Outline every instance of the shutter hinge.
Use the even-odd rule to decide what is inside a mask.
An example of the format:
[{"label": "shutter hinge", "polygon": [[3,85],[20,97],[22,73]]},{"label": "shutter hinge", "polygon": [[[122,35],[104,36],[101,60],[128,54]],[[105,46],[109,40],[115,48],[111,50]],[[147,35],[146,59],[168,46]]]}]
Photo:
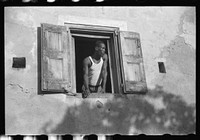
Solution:
[{"label": "shutter hinge", "polygon": [[141,43],[139,38],[137,41],[137,47],[140,48],[141,47]]},{"label": "shutter hinge", "polygon": [[116,36],[120,33],[118,32],[120,31],[116,30],[114,32]]}]

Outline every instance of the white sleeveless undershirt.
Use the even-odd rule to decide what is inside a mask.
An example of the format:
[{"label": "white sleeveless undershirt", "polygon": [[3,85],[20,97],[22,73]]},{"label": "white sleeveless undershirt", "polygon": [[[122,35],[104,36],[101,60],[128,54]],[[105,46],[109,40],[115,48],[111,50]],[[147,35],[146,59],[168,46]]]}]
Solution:
[{"label": "white sleeveless undershirt", "polygon": [[[98,64],[94,63],[93,59],[89,56],[89,58],[92,63],[91,67],[88,69],[89,84],[89,85],[96,86],[98,85],[96,85],[99,78],[100,73],[102,68],[103,62],[103,60],[101,56],[100,61]],[[100,82],[101,84],[102,79]]]}]

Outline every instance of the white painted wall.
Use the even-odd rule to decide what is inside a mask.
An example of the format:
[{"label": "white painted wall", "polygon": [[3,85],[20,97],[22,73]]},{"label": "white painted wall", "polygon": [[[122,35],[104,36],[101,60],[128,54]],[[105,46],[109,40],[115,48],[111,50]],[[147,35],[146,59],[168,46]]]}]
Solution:
[{"label": "white painted wall", "polygon": [[[118,130],[125,134],[126,126],[123,122],[124,118],[116,119],[114,123],[108,121],[118,113],[113,111],[113,116],[112,115],[106,119],[99,115],[106,112],[108,107],[115,103],[119,115],[126,114],[128,120],[132,117],[131,126],[129,129],[130,133],[138,133],[142,132],[149,133],[156,133],[171,132],[167,124],[162,130],[159,123],[155,125],[149,124],[148,126],[155,127],[155,132],[148,129],[138,128],[131,113],[135,108],[144,113],[142,105],[146,106],[146,102],[156,110],[159,111],[167,107],[164,100],[165,96],[160,97],[157,91],[157,86],[161,86],[163,92],[170,93],[171,96],[178,96],[189,106],[195,105],[196,101],[195,82],[196,78],[195,73],[196,43],[196,15],[194,7],[44,7],[5,7],[5,91],[6,123],[6,134],[26,133],[31,133],[36,134],[46,132],[44,133],[62,132],[61,129],[53,130],[62,124],[65,125],[65,122],[72,122],[69,125],[71,129],[67,126],[63,126],[62,130],[71,131],[79,128],[79,132],[85,130],[84,126],[89,130],[93,131],[87,124],[98,125],[101,121],[102,125],[107,121],[111,126],[116,126],[109,128],[99,127],[99,131],[111,133]],[[149,90],[156,90],[156,97],[151,92],[142,98],[138,97],[130,98],[132,107],[128,106],[129,102],[125,102],[121,99],[115,99],[111,98],[105,99],[87,99],[87,100],[72,98],[68,98],[64,95],[58,94],[41,96],[37,94],[37,79],[38,75],[37,70],[38,65],[37,60],[37,28],[42,23],[46,23],[58,25],[64,25],[65,22],[119,27],[123,31],[132,31],[140,33],[147,84]],[[16,56],[26,57],[27,62],[25,69],[16,69],[12,68],[12,58]],[[165,62],[166,69],[166,74],[159,73],[157,61]],[[102,108],[95,110],[97,100],[99,100],[106,106]],[[71,118],[65,114],[69,111],[78,115]],[[123,129],[117,129],[116,123],[118,121]],[[130,109],[129,112],[124,113],[120,108]],[[134,102],[141,102],[141,107],[138,107]],[[97,116],[92,116],[91,110],[96,112]],[[86,122],[82,126],[78,127],[79,122]],[[83,111],[79,111],[80,106],[84,106]],[[184,131],[181,131],[175,130],[178,134]],[[156,107],[159,103],[160,108]],[[143,114],[142,117],[148,117]],[[146,120],[152,120],[153,117]],[[188,129],[185,133],[190,131]]]}]

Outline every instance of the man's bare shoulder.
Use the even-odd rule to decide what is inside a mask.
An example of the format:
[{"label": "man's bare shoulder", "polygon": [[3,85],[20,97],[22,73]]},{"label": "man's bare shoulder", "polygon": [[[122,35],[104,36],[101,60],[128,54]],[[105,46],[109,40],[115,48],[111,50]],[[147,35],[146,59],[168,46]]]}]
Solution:
[{"label": "man's bare shoulder", "polygon": [[85,57],[87,58],[84,58],[83,63],[85,65],[90,65],[91,63],[89,57]]}]

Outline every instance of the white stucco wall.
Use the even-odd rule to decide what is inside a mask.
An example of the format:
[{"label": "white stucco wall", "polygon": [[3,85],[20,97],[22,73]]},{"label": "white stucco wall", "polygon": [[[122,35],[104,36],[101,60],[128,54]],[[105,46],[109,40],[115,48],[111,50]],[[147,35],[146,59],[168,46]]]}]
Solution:
[{"label": "white stucco wall", "polygon": [[[146,95],[141,97],[134,97],[133,101],[141,101],[141,106],[147,103],[152,106],[155,110],[159,110],[166,109],[165,98],[163,94],[159,96],[158,86],[162,87],[162,91],[181,99],[187,106],[194,106],[196,102],[195,81],[195,73],[196,31],[196,15],[194,7],[48,7],[7,7],[5,10],[5,85],[6,133],[10,134],[21,133],[53,133],[53,130],[65,120],[66,114],[70,109],[85,105],[84,111],[75,111],[76,119],[68,119],[72,124],[76,124],[73,129],[68,129],[67,125],[61,129],[74,133],[77,128],[77,133],[83,131],[84,127],[88,128],[88,131],[93,129],[88,126],[92,117],[92,125],[96,125],[101,122],[108,127],[115,125],[102,116],[100,117],[93,116],[88,108],[93,109],[99,103],[98,100],[106,106],[119,102],[113,97],[106,99],[88,99],[84,100],[80,98],[66,98],[66,96],[61,94],[45,95],[42,96],[37,94],[37,79],[38,75],[37,70],[38,65],[37,62],[37,28],[42,23],[46,23],[58,25],[64,25],[65,22],[111,26],[117,26],[121,30],[139,32],[141,39],[141,43],[143,54],[147,85],[150,91],[156,91],[156,96],[150,92]],[[147,125],[155,128],[155,132],[147,128],[137,128],[135,124],[134,117],[129,113],[136,108],[126,105],[130,102],[125,103],[122,99],[118,99],[121,103],[122,107],[127,107],[131,109],[127,114],[128,119],[132,120],[128,133],[164,133],[167,132],[172,133],[168,127],[166,119],[166,128],[162,129],[150,123]],[[26,69],[16,69],[12,68],[12,57],[26,57]],[[159,73],[157,61],[165,62],[166,69],[167,74]],[[100,128],[98,132],[117,133],[116,125],[112,130]],[[100,113],[107,110],[102,108],[95,113]],[[120,114],[124,111],[120,110],[120,105],[116,104]],[[83,117],[86,114],[90,114],[90,119]],[[58,129],[55,133],[64,132]],[[125,131],[126,125],[121,124]],[[120,117],[115,122],[122,121]],[[79,127],[77,121],[83,125]],[[141,115],[145,118],[145,114]],[[127,133],[123,131],[119,129],[123,133]],[[139,105],[137,108],[140,109]],[[179,133],[178,131],[173,131]]]}]

